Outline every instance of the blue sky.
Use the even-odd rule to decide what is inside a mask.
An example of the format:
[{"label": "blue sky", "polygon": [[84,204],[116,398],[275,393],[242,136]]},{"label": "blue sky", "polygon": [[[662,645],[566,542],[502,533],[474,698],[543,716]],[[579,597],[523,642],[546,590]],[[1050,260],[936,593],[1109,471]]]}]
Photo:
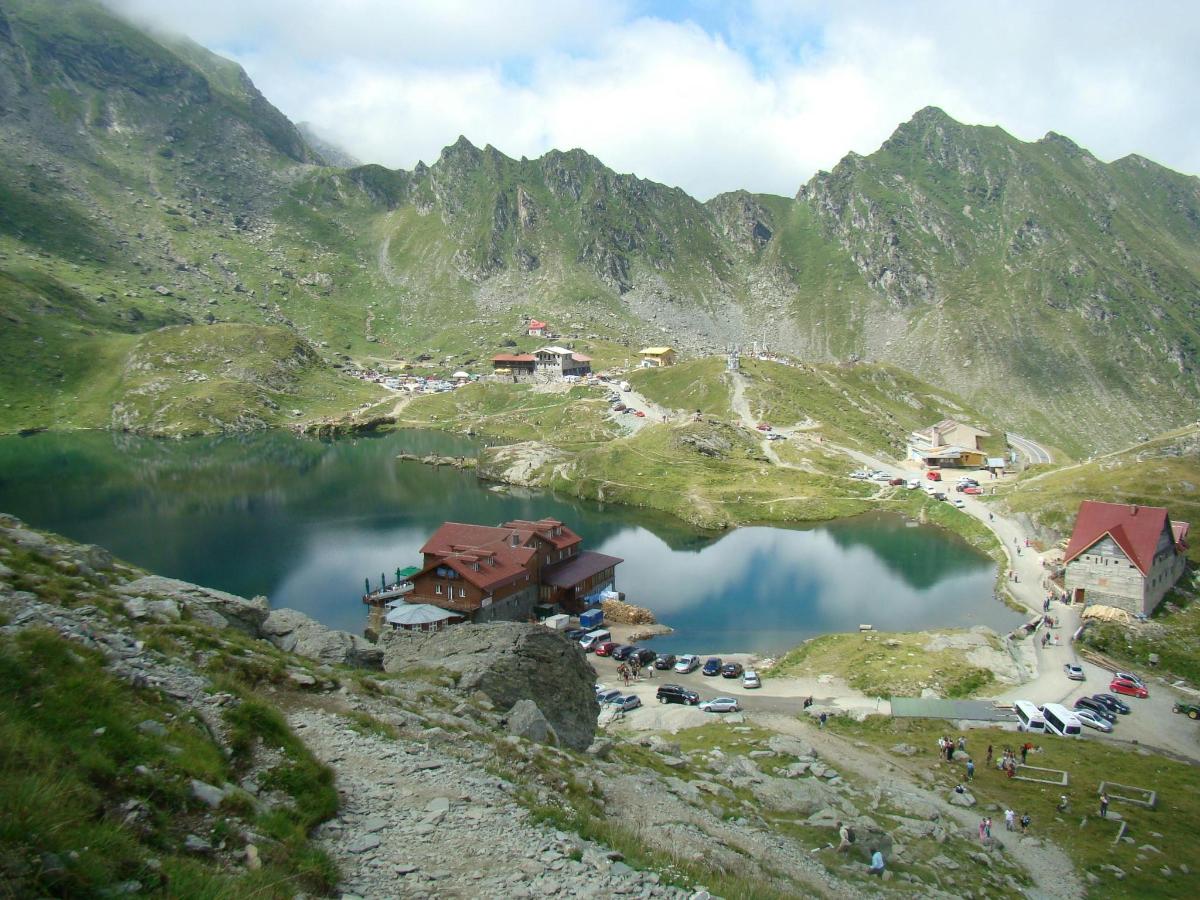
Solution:
[{"label": "blue sky", "polygon": [[452,0],[105,0],[109,5],[156,26],[183,33],[242,64],[267,97],[295,121],[307,121],[363,160],[403,168],[430,161],[460,134],[518,157],[581,146],[615,168],[681,187],[702,199],[737,188],[791,195],[818,169],[832,167],[848,150],[868,154],[918,109],[933,104],[968,123],[997,124],[1024,140],[1036,139],[1051,130],[1066,134],[1107,161],[1135,151],[1186,173],[1200,171],[1200,4],[1180,2],[1010,2],[1003,4],[812,0],[556,0],[506,0],[505,4]]}]

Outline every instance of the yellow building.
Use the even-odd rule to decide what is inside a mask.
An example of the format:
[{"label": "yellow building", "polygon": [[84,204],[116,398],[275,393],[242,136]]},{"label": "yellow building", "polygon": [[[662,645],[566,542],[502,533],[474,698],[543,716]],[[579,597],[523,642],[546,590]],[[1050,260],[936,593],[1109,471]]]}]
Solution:
[{"label": "yellow building", "polygon": [[675,351],[670,347],[650,347],[639,351],[642,358],[641,365],[644,367],[666,367],[674,364],[675,360]]}]

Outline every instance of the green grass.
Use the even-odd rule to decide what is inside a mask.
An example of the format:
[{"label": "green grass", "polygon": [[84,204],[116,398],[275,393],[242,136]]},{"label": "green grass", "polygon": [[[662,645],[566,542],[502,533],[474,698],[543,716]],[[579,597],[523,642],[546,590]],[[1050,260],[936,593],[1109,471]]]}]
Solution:
[{"label": "green grass", "polygon": [[[147,896],[248,897],[290,898],[296,885],[326,890],[335,875],[324,862],[324,877],[316,877],[320,856],[303,835],[293,832],[286,843],[265,848],[263,870],[239,874],[182,855],[182,837],[192,829],[205,836],[203,818],[187,787],[191,777],[219,785],[236,774],[200,723],[155,693],[134,689],[108,674],[103,656],[48,631],[28,630],[14,637],[0,636],[0,844],[0,878],[7,896],[101,896],[105,888],[130,879],[140,881]],[[165,738],[140,732],[137,723],[152,719],[167,726]],[[143,810],[133,825],[122,824],[128,798],[138,800]],[[146,766],[152,774],[138,774],[138,766]]]},{"label": "green grass", "polygon": [[698,410],[704,414],[732,421],[734,415],[730,402],[728,381],[724,378],[725,362],[724,357],[705,357],[681,362],[676,365],[663,368],[639,369],[629,374],[628,379],[637,391],[656,403],[667,408],[692,412]]},{"label": "green grass", "polygon": [[928,650],[930,635],[926,633],[872,633],[831,634],[811,639],[783,656],[770,670],[770,675],[813,677],[828,673],[844,679],[852,688],[874,697],[919,696],[924,688],[933,688],[942,696],[950,698],[970,697],[995,682],[990,670],[968,663],[966,651],[955,649]]},{"label": "green grass", "polygon": [[[1063,848],[1082,872],[1091,872],[1101,880],[1093,890],[1105,898],[1164,898],[1190,896],[1196,892],[1198,875],[1192,862],[1200,851],[1200,769],[1188,764],[1108,744],[1097,739],[1065,740],[1047,736],[1034,742],[1042,749],[1028,758],[1031,765],[1068,770],[1071,784],[1064,788],[1009,779],[997,770],[983,765],[985,747],[990,743],[998,757],[1004,747],[1019,747],[1018,734],[998,729],[973,729],[967,732],[968,748],[977,762],[976,777],[969,787],[985,810],[990,802],[1014,809],[1018,817],[1027,811],[1032,819],[1031,833]],[[940,720],[893,719],[875,716],[860,724],[844,718],[832,718],[828,727],[847,738],[876,746],[882,751],[900,741],[919,747],[921,755],[913,759],[916,766],[928,765],[936,783],[948,791],[963,778],[963,768],[936,762],[936,738],[947,733],[947,723]],[[1097,815],[1098,787],[1102,779],[1158,791],[1158,808],[1149,811],[1114,800],[1110,809],[1126,817],[1134,844],[1112,844],[1118,825]],[[1127,878],[1119,881],[1101,867],[1107,863],[1124,869]],[[1070,813],[1060,816],[1055,809],[1061,793],[1070,800]],[[1144,844],[1156,845],[1163,855],[1138,850]],[[1175,874],[1168,878],[1158,871],[1166,863]],[[1178,870],[1181,862],[1193,869],[1189,875]],[[1003,829],[1002,816],[992,815]]]},{"label": "green grass", "polygon": [[868,488],[851,480],[776,467],[764,458],[757,439],[739,428],[706,421],[681,424],[653,424],[631,437],[612,441],[580,453],[566,470],[557,467],[547,475],[546,486],[586,498],[650,508],[670,513],[703,528],[721,528],[748,523],[813,521],[857,514],[869,508]]}]

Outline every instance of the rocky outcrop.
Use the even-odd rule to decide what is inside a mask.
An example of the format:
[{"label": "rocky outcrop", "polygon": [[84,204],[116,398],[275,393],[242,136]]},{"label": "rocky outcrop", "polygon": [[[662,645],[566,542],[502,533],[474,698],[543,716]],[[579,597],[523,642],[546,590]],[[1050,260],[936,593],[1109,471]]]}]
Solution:
[{"label": "rocky outcrop", "polygon": [[369,669],[380,669],[382,665],[382,650],[359,636],[328,628],[310,617],[293,609],[273,609],[259,628],[260,635],[280,649],[329,665],[341,665]]},{"label": "rocky outcrop", "polygon": [[521,699],[513,706],[505,719],[505,726],[509,733],[537,743],[554,745],[558,742],[556,733],[537,705],[531,699]]},{"label": "rocky outcrop", "polygon": [[153,601],[171,600],[190,613],[191,617],[213,627],[233,627],[256,638],[260,635],[260,629],[270,611],[267,598],[259,596],[249,600],[229,593],[161,576],[149,575],[116,587],[118,593],[127,597]]},{"label": "rocky outcrop", "polygon": [[485,625],[463,625],[444,632],[426,633],[390,632],[381,639],[385,672],[439,668],[455,675],[459,689],[469,694],[479,690],[501,709],[510,709],[521,700],[531,700],[548,720],[562,745],[584,751],[593,741],[599,710],[594,694],[595,674],[578,646],[560,634],[536,625],[504,622]]}]

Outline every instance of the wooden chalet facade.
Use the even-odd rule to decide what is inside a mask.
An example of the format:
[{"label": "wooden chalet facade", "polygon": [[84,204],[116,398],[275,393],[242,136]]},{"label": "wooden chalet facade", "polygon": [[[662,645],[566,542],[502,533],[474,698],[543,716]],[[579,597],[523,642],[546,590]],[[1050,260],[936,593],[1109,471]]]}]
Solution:
[{"label": "wooden chalet facade", "polygon": [[497,354],[492,357],[493,374],[499,381],[526,382],[534,380],[536,365],[536,357],[532,354]]},{"label": "wooden chalet facade", "polygon": [[1075,602],[1116,607],[1136,615],[1150,615],[1186,568],[1188,522],[1170,522],[1166,508],[1082,501],[1072,535],[1064,556],[1066,589]]},{"label": "wooden chalet facade", "polygon": [[529,618],[537,604],[557,604],[566,612],[579,612],[597,600],[600,592],[615,585],[615,568],[622,559],[581,549],[582,539],[563,523],[549,518],[536,521],[513,520],[496,527],[445,522],[421,548],[423,562],[418,573],[410,578],[413,589],[403,597],[404,603],[433,605],[475,623],[500,620],[521,621]]}]

